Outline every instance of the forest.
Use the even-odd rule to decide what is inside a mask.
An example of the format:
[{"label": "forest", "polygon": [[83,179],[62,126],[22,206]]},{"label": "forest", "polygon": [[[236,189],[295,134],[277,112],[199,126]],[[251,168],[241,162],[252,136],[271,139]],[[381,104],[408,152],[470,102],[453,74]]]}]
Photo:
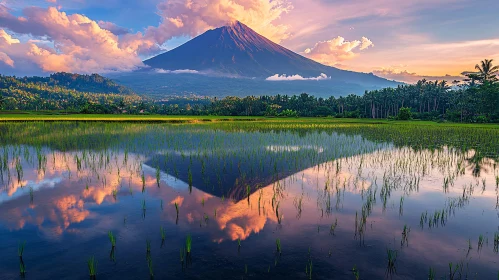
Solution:
[{"label": "forest", "polygon": [[366,92],[362,95],[351,94],[347,96],[323,98],[317,98],[306,93],[292,96],[284,95],[213,98],[172,98],[167,101],[157,101],[135,94],[130,90],[115,83],[111,80],[95,74],[90,76],[64,73],[56,73],[47,78],[21,78],[0,76],[0,108],[4,110],[62,110],[73,113],[138,114],[242,116],[309,117],[362,118],[389,119],[394,118],[480,123],[499,122],[499,66],[493,66],[493,60],[486,60],[476,65],[476,72],[466,74],[466,80],[453,82],[421,80],[414,84],[399,85],[395,88],[387,88]]}]

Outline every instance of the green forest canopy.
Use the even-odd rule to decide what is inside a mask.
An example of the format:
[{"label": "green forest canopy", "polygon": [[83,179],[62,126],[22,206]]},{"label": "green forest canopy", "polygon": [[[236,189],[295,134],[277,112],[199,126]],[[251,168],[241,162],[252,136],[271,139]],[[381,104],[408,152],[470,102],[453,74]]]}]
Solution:
[{"label": "green forest canopy", "polygon": [[464,122],[499,122],[499,82],[497,77],[499,67],[493,65],[493,60],[486,60],[475,66],[477,72],[467,74],[467,78],[462,82],[431,81],[423,80],[411,85],[400,85],[395,88],[385,88],[380,90],[366,91],[362,96],[352,94],[342,97],[317,98],[305,93],[293,96],[283,95],[268,96],[228,97],[222,99],[212,98],[201,99],[197,98],[186,99],[179,98],[168,101],[156,101],[136,95],[131,90],[97,74],[83,75],[64,73],[57,73],[47,77],[29,77],[19,78],[0,75],[0,107],[7,110],[64,110],[83,113],[92,113],[137,114],[141,113],[178,115],[279,116],[287,117],[304,116],[326,116],[360,118],[394,118],[404,111],[404,118],[410,117],[428,120],[446,120]]}]

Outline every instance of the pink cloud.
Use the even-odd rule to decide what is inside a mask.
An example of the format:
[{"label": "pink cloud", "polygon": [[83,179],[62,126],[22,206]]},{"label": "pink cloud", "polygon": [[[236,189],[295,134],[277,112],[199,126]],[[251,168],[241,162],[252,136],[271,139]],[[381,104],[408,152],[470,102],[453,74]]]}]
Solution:
[{"label": "pink cloud", "polygon": [[0,52],[0,61],[11,67],[14,67],[14,62],[8,55],[3,52]]},{"label": "pink cloud", "polygon": [[347,41],[343,37],[339,36],[327,41],[321,41],[315,44],[315,46],[311,48],[307,48],[304,52],[304,55],[321,63],[329,65],[334,65],[338,63],[345,60],[349,60],[358,56],[357,49],[361,51],[373,46],[374,46],[373,42],[366,37],[362,37],[361,40]]},{"label": "pink cloud", "polygon": [[54,48],[39,44],[35,40],[22,43],[15,39],[5,36],[6,32],[2,30],[2,36],[7,45],[3,51],[14,60],[28,60],[36,65],[42,70],[48,72],[59,71],[82,72],[86,73],[93,72],[128,71],[142,66],[142,62],[138,55],[142,52],[146,52],[157,47],[155,43],[144,38],[141,33],[129,34],[119,37],[106,28],[112,29],[109,23],[101,23],[105,28],[101,27],[98,23],[85,16],[78,14],[69,15],[52,7],[45,9],[34,7],[30,7],[23,10],[24,17],[15,17],[4,9],[0,11],[0,25],[6,27],[14,32],[22,34],[30,34],[34,36],[42,36],[53,42]]},{"label": "pink cloud", "polygon": [[223,0],[205,1],[183,0],[162,1],[157,7],[162,20],[158,27],[149,27],[146,34],[154,37],[156,41],[162,43],[174,37],[183,35],[196,36],[207,30],[225,25],[231,21],[238,20],[244,23],[262,35],[278,43],[289,36],[288,26],[280,24],[275,24],[274,21],[280,18],[284,14],[293,9],[292,5],[286,0],[254,0],[250,1],[244,0]]},{"label": "pink cloud", "polygon": [[[15,47],[10,46],[3,50],[2,61],[13,67],[15,61],[29,62],[45,72],[60,71],[81,72],[85,73],[96,72],[129,71],[143,66],[140,56],[156,54],[160,50],[159,46],[174,37],[181,36],[195,36],[209,29],[221,26],[235,20],[240,20],[248,24],[262,34],[278,42],[289,36],[286,26],[272,23],[284,13],[286,13],[293,8],[286,0],[257,0],[251,1],[235,0],[226,0],[208,1],[204,3],[190,0],[174,0],[160,2],[157,7],[158,13],[162,19],[158,26],[150,26],[143,32],[132,33],[127,29],[110,22],[102,21],[97,22],[81,14],[67,14],[52,6],[46,9],[32,6],[24,9],[21,17],[14,16],[6,6],[0,4],[0,26],[17,34],[35,37],[41,37],[50,42],[49,46],[34,40],[26,42],[15,42]],[[12,38],[8,40],[19,40]]]},{"label": "pink cloud", "polygon": [[98,24],[101,28],[109,31],[116,35],[122,35],[130,33],[130,30],[126,28],[119,26],[111,22],[105,21],[99,21]]}]

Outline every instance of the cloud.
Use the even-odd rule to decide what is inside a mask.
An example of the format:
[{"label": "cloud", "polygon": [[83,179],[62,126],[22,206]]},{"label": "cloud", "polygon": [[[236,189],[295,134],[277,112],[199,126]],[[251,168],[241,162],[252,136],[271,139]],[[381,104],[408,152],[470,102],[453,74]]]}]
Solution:
[{"label": "cloud", "polygon": [[329,77],[325,74],[323,73],[317,77],[315,77],[305,78],[299,75],[292,75],[288,76],[284,74],[282,75],[280,75],[276,74],[265,79],[268,81],[295,81],[299,80],[300,81],[309,80],[313,80],[317,81],[322,80],[328,80],[332,78],[330,77]]},{"label": "cloud", "polygon": [[[8,47],[2,47],[2,62],[19,70],[31,67],[44,72],[64,71],[84,73],[99,72],[130,71],[144,66],[141,57],[157,54],[160,50],[160,46],[172,38],[182,36],[195,36],[209,29],[225,25],[235,20],[240,20],[277,43],[289,36],[287,26],[273,23],[293,8],[287,0],[220,0],[212,1],[170,0],[161,2],[156,6],[162,21],[156,26],[149,26],[142,32],[132,33],[128,29],[107,21],[95,21],[82,14],[68,14],[54,7],[43,8],[32,6],[25,7],[18,17],[19,10],[14,11],[4,5],[0,5],[0,30],[10,32],[9,38]],[[59,0],[45,3],[59,3]],[[43,44],[37,39],[43,39]],[[171,73],[182,73],[179,71]]]},{"label": "cloud", "polygon": [[155,43],[143,37],[141,33],[127,34],[121,37],[102,27],[104,25],[116,32],[118,27],[105,23],[100,24],[85,16],[78,14],[69,15],[52,7],[46,9],[34,7],[24,8],[22,17],[15,17],[5,9],[0,9],[0,27],[4,27],[16,33],[40,37],[53,42],[53,48],[31,39],[27,42],[21,42],[2,30],[0,35],[3,39],[2,51],[14,60],[27,61],[35,64],[44,72],[64,71],[85,73],[96,72],[129,71],[142,66],[142,62],[139,57],[139,53],[148,51],[157,47]]},{"label": "cloud", "polygon": [[0,61],[11,67],[14,67],[14,62],[8,55],[3,52],[0,52]]},{"label": "cloud", "polygon": [[187,69],[171,70],[157,69],[156,71],[157,73],[166,74],[197,74],[201,72],[198,72],[200,71]]},{"label": "cloud", "polygon": [[347,41],[343,37],[339,36],[327,41],[321,41],[315,44],[315,46],[311,48],[308,48],[304,51],[304,55],[312,59],[324,64],[329,65],[334,65],[339,62],[351,59],[359,55],[353,51],[358,50],[362,51],[374,46],[373,42],[366,37],[362,37],[361,40]]},{"label": "cloud", "polygon": [[452,82],[456,80],[461,81],[465,77],[461,76],[449,75],[449,74],[441,76],[431,76],[419,75],[416,73],[411,73],[406,70],[402,70],[394,68],[383,68],[372,71],[377,76],[392,80],[394,80],[411,84],[423,79],[430,81],[440,80],[444,80],[450,82]]},{"label": "cloud", "polygon": [[157,7],[158,13],[161,17],[162,21],[158,27],[149,27],[146,32],[147,36],[153,36],[157,42],[162,43],[174,37],[181,36],[196,36],[207,30],[225,25],[235,20],[241,21],[262,35],[276,42],[279,42],[289,37],[288,26],[273,23],[284,14],[289,12],[294,7],[286,0],[220,0],[206,1],[184,0],[170,0],[161,2]]},{"label": "cloud", "polygon": [[111,22],[105,21],[99,21],[98,24],[101,28],[109,31],[116,35],[122,35],[127,34],[131,31],[130,30],[124,27],[119,26]]}]

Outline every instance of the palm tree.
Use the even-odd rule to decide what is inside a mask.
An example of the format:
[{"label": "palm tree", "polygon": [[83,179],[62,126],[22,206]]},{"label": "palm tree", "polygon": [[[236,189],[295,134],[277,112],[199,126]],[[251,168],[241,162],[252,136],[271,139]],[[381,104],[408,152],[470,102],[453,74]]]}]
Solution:
[{"label": "palm tree", "polygon": [[496,81],[498,80],[497,76],[499,73],[499,66],[493,66],[492,61],[493,63],[493,59],[486,59],[482,61],[481,60],[481,65],[477,64],[474,68],[480,72],[477,73],[482,80],[483,81]]}]

